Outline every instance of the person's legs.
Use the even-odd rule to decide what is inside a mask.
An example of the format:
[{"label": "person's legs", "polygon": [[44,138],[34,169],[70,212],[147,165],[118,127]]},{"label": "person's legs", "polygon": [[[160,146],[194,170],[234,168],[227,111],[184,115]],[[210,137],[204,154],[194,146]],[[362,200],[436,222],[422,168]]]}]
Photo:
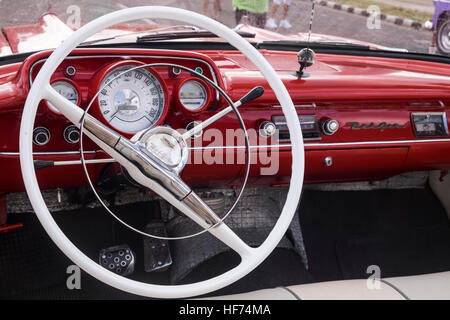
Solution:
[{"label": "person's legs", "polygon": [[266,26],[267,14],[265,13],[261,14],[251,14],[255,17],[253,17],[254,22],[253,26],[254,25],[259,28],[264,28],[265,24]]},{"label": "person's legs", "polygon": [[222,9],[221,0],[215,0],[215,5],[217,5],[217,9],[218,11],[222,11]]},{"label": "person's legs", "polygon": [[209,0],[203,0],[202,8],[203,10],[203,15],[207,16],[208,14],[208,12]]},{"label": "person's legs", "polygon": [[271,9],[269,14],[269,18],[270,18],[274,19],[277,11],[279,7],[279,5],[275,0],[272,4]]},{"label": "person's legs", "polygon": [[212,17],[213,19],[217,19],[217,15],[220,7],[220,0],[214,0],[213,7]]},{"label": "person's legs", "polygon": [[282,18],[280,22],[280,27],[287,29],[291,28],[292,26],[287,19],[288,13],[289,13],[289,9],[291,2],[291,0],[285,0],[283,1],[282,12]]},{"label": "person's legs", "polygon": [[275,21],[275,16],[278,9],[282,1],[283,0],[274,0],[271,7],[269,15],[269,18],[268,18],[266,23],[265,24],[266,27],[270,29],[274,29],[277,28],[277,25]]},{"label": "person's legs", "polygon": [[290,5],[286,3],[283,4],[282,16],[282,20],[286,20],[288,15]]},{"label": "person's legs", "polygon": [[235,11],[235,14],[236,24],[239,24],[243,21],[241,21],[244,16],[248,16],[250,21],[249,12],[245,10],[239,10],[239,9]]}]

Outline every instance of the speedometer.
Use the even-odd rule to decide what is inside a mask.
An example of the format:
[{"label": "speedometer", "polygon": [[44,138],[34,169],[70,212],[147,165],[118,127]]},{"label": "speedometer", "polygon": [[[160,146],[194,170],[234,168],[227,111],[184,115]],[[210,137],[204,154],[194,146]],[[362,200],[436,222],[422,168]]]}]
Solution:
[{"label": "speedometer", "polygon": [[132,69],[134,70],[126,71],[137,66],[133,65],[123,65],[108,72],[103,79],[100,86],[100,91],[97,98],[100,111],[107,122],[116,129],[123,132],[134,133],[153,126],[161,121],[165,112],[165,93],[162,85],[159,79],[151,72],[144,68]]}]

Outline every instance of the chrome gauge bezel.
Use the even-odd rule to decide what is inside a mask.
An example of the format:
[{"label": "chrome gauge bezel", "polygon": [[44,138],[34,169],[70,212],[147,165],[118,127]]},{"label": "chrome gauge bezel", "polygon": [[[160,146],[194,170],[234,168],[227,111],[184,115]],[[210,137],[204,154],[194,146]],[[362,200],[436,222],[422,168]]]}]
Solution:
[{"label": "chrome gauge bezel", "polygon": [[[117,131],[123,134],[133,134],[161,124],[167,114],[168,110],[167,104],[168,100],[167,93],[167,88],[164,82],[157,73],[150,68],[133,61],[124,61],[108,67],[102,74],[98,82],[98,86],[97,95],[95,99],[98,111],[104,121]],[[127,69],[135,76],[136,72],[144,75],[153,85],[150,90],[156,90],[156,93],[150,93],[149,98],[156,94],[158,100],[156,116],[151,118],[146,117],[148,122],[136,128],[124,127],[123,124],[130,123],[138,123],[144,116],[138,119],[132,120],[120,119],[121,126],[106,117],[104,113],[107,105],[110,109],[115,107],[109,105],[114,102],[115,97],[110,97],[106,100],[103,96],[103,91],[108,90],[108,86],[115,81],[127,76]],[[142,87],[137,87],[140,83],[135,83],[142,80],[140,78],[129,81],[129,87],[124,86],[122,83],[118,85],[122,86],[121,90],[128,90],[133,92],[137,97],[139,103],[143,103],[143,97],[144,91],[149,89]],[[146,106],[140,105],[139,108],[154,108],[146,103]],[[146,111],[139,111],[142,113],[148,112]],[[118,94],[115,91],[114,95]]]},{"label": "chrome gauge bezel", "polygon": [[[50,85],[56,90],[58,90],[54,87],[58,84],[64,84],[76,93],[76,102],[74,102],[77,106],[79,106],[81,101],[81,96],[80,91],[78,87],[74,82],[69,79],[63,78],[56,78],[52,80]],[[58,115],[62,115],[62,113],[48,101],[45,101],[48,109],[53,113]],[[66,96],[63,95],[66,99],[72,102],[75,99],[70,99]],[[60,93],[59,90],[58,93]]]},{"label": "chrome gauge bezel", "polygon": [[[210,104],[211,100],[211,91],[208,86],[206,82],[205,82],[199,78],[195,77],[189,77],[180,82],[176,91],[176,99],[178,103],[186,112],[193,113],[198,113],[202,112],[207,109]],[[181,89],[190,83],[194,83],[202,88],[201,89],[205,94],[205,98],[201,106],[195,109],[193,109],[186,104],[181,96]],[[188,99],[190,98],[185,98]]]}]

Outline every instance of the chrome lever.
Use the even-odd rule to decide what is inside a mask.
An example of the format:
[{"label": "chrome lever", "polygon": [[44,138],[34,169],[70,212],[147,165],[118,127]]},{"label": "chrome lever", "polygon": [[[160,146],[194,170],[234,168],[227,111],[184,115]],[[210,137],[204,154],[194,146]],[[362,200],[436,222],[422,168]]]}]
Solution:
[{"label": "chrome lever", "polygon": [[117,133],[103,124],[99,121],[90,115],[85,112],[82,122],[84,121],[84,129],[88,131],[98,139],[109,146],[114,148],[121,138],[121,136]]}]

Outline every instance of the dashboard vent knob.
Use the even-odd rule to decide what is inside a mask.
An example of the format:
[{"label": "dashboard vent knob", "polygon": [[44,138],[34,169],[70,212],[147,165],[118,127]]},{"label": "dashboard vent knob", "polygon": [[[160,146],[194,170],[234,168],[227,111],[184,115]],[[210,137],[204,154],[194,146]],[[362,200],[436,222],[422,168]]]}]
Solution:
[{"label": "dashboard vent knob", "polygon": [[273,123],[269,121],[265,121],[260,124],[259,131],[260,135],[265,138],[269,137],[275,134],[277,129],[277,128],[274,123]]},{"label": "dashboard vent knob", "polygon": [[324,161],[324,165],[327,167],[331,167],[333,164],[333,158],[329,156],[325,158]]},{"label": "dashboard vent knob", "polygon": [[80,133],[78,128],[74,125],[70,125],[66,127],[63,134],[65,141],[72,144],[78,143],[80,138]]},{"label": "dashboard vent knob", "polygon": [[331,135],[335,134],[338,130],[339,128],[339,124],[337,120],[329,119],[322,123],[322,129],[324,134],[327,135]]},{"label": "dashboard vent knob", "polygon": [[36,145],[41,146],[45,145],[49,142],[50,138],[50,133],[48,129],[44,127],[38,127],[33,130],[33,143]]}]

